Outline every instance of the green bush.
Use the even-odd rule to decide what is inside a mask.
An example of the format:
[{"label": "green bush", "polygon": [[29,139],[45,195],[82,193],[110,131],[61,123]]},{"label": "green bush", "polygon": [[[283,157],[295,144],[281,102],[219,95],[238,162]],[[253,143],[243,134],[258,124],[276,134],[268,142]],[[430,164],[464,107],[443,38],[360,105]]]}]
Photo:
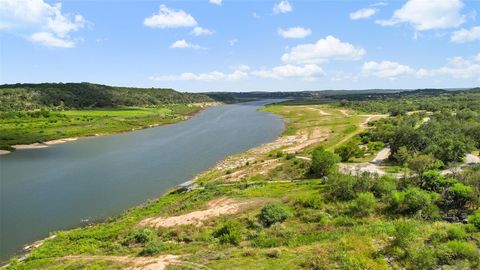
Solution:
[{"label": "green bush", "polygon": [[459,260],[463,259],[472,260],[478,260],[479,256],[479,254],[478,250],[475,245],[467,242],[455,240],[454,241],[450,241],[445,244],[445,246],[449,252],[448,253],[450,259]]},{"label": "green bush", "polygon": [[143,228],[136,231],[133,238],[134,238],[135,242],[139,243],[143,243],[143,244],[151,241],[155,239],[155,234],[152,230],[145,228]]},{"label": "green bush", "polygon": [[397,247],[403,249],[404,249],[408,248],[416,237],[417,230],[415,225],[411,223],[402,221],[395,223],[395,230],[393,234],[393,239],[391,243],[392,248],[393,247]]},{"label": "green bush", "polygon": [[423,210],[427,212],[432,212],[433,215],[435,211],[436,213],[436,208],[432,205],[436,194],[429,192],[416,188],[409,188],[404,191],[400,192],[396,191],[392,192],[390,198],[390,208],[398,213],[413,214]]},{"label": "green bush", "polygon": [[259,218],[260,218],[260,222],[266,227],[268,227],[278,222],[282,222],[292,215],[280,204],[276,203],[269,203],[262,208],[261,211]]},{"label": "green bush", "polygon": [[462,226],[463,225],[456,224],[452,224],[447,231],[448,237],[451,240],[464,240],[467,238],[467,234],[465,230]]},{"label": "green bush", "polygon": [[235,223],[230,221],[226,223],[221,227],[214,232],[213,235],[215,238],[219,239],[220,243],[224,244],[228,244],[237,245],[240,243],[241,239],[240,227],[238,223]]},{"label": "green bush", "polygon": [[479,231],[480,229],[480,210],[478,210],[473,213],[473,214],[468,217],[468,222],[469,224],[473,224]]},{"label": "green bush", "polygon": [[304,196],[295,199],[294,205],[298,205],[304,208],[319,209],[322,207],[323,203],[323,201],[320,195],[321,194],[312,194]]},{"label": "green bush", "polygon": [[353,214],[353,215],[360,216],[367,216],[369,215],[375,210],[377,203],[376,199],[373,193],[367,192],[363,193],[359,193],[356,199],[352,201],[352,203],[350,207],[350,209]]},{"label": "green bush", "polygon": [[165,248],[164,244],[158,241],[151,241],[146,244],[144,248],[141,252],[140,255],[145,256],[152,256],[157,255],[164,250],[165,250]]},{"label": "green bush", "polygon": [[391,176],[386,175],[381,177],[376,181],[375,181],[372,188],[372,192],[374,193],[376,197],[384,197],[389,195],[393,191],[397,189],[397,185],[396,180],[395,178]]},{"label": "green bush", "polygon": [[346,162],[350,160],[351,158],[356,157],[361,157],[364,155],[364,151],[358,146],[357,142],[353,141],[351,141],[346,144],[342,145],[334,150],[336,155],[337,153],[340,157],[342,162]]}]

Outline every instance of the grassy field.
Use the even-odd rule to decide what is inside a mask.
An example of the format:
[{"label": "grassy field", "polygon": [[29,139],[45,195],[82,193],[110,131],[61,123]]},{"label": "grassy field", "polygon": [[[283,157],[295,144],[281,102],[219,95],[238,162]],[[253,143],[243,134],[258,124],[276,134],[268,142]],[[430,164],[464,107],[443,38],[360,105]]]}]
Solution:
[{"label": "grassy field", "polygon": [[21,113],[11,113],[5,112],[0,114],[0,149],[11,149],[11,146],[21,144],[28,144],[64,138],[78,137],[100,135],[133,130],[149,127],[153,125],[158,125],[174,123],[186,119],[186,117],[198,111],[201,107],[188,105],[165,105],[147,108],[143,107],[130,107],[114,109],[97,109],[83,110],[57,111]]},{"label": "grassy field", "polygon": [[[57,232],[55,238],[47,240],[21,263],[13,260],[8,269],[126,269],[139,266],[147,260],[154,260],[170,269],[416,269],[427,269],[436,262],[453,265],[450,269],[467,269],[478,265],[478,249],[475,240],[480,238],[480,233],[463,224],[452,224],[442,221],[427,221],[417,216],[409,216],[388,214],[389,201],[384,198],[379,198],[374,210],[369,215],[359,216],[354,210],[352,201],[339,200],[332,197],[332,185],[319,179],[313,179],[307,175],[308,161],[301,158],[309,155],[313,147],[320,145],[333,149],[364,129],[367,116],[350,111],[343,111],[323,105],[294,106],[272,105],[264,110],[282,115],[287,120],[285,133],[276,141],[228,158],[210,170],[198,176],[196,183],[191,191],[176,189],[158,199],[132,209],[103,223],[69,231]],[[193,220],[190,224],[155,227],[146,218],[168,218],[195,213],[204,213],[213,208],[218,208],[243,203],[234,212],[205,218],[202,222]],[[262,218],[264,206],[271,203],[278,203],[286,213],[283,220],[272,225],[264,225]],[[168,255],[176,256],[174,262],[166,262],[161,258]],[[356,181],[370,185],[373,180],[359,177]],[[289,145],[282,144],[289,137],[303,140],[296,140]],[[297,149],[296,154],[288,155],[283,152],[293,148]],[[214,207],[210,202],[223,199],[223,203]]]}]

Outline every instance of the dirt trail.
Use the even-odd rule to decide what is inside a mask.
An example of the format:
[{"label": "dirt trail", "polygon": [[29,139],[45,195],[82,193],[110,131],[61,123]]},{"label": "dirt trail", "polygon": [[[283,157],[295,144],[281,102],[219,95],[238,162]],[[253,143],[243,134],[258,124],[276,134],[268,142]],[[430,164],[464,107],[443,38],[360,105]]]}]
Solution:
[{"label": "dirt trail", "polygon": [[367,163],[347,164],[346,163],[340,164],[340,170],[344,173],[352,174],[353,175],[357,175],[366,172],[371,173],[375,173],[379,175],[385,175],[386,173],[380,165],[389,157],[390,153],[390,148],[385,148],[378,152],[376,156],[372,161]]},{"label": "dirt trail", "polygon": [[168,265],[173,264],[183,264],[183,261],[178,260],[179,256],[173,255],[163,255],[158,257],[138,257],[116,256],[67,256],[62,258],[62,259],[82,261],[94,261],[101,260],[113,262],[117,262],[125,265],[124,270],[164,270]]},{"label": "dirt trail", "polygon": [[239,212],[242,207],[249,205],[256,202],[252,200],[240,202],[225,198],[221,198],[208,202],[208,208],[205,210],[196,211],[181,215],[177,216],[169,217],[154,217],[145,219],[139,223],[139,226],[147,226],[156,228],[163,227],[172,227],[182,225],[188,225],[201,226],[203,222],[211,218],[217,217],[223,215],[233,214]]}]

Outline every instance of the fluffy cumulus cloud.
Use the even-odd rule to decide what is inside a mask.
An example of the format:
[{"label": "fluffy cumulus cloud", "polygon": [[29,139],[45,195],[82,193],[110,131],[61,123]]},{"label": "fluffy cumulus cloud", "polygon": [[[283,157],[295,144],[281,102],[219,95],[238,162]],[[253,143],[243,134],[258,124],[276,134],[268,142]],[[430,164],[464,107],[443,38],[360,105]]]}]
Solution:
[{"label": "fluffy cumulus cloud", "polygon": [[300,27],[290,27],[292,28],[284,29],[280,28],[278,29],[278,33],[281,37],[285,38],[296,39],[300,38],[304,38],[308,36],[312,33],[311,29]]},{"label": "fluffy cumulus cloud", "polygon": [[247,78],[249,76],[248,72],[250,68],[246,65],[242,65],[235,68],[232,72],[228,73],[221,72],[217,71],[214,71],[206,73],[194,73],[188,72],[177,75],[153,76],[149,77],[150,80],[155,81],[215,81],[236,81]]},{"label": "fluffy cumulus cloud", "polygon": [[427,0],[409,0],[404,6],[394,12],[393,17],[388,20],[379,20],[377,23],[384,26],[389,26],[401,23],[409,23],[418,31],[422,31],[436,29],[444,29],[457,27],[464,23],[466,19],[464,15],[460,13],[464,5],[461,0],[437,0],[433,1]]},{"label": "fluffy cumulus cloud", "polygon": [[62,13],[62,8],[61,3],[51,5],[41,0],[0,0],[0,30],[20,35],[25,37],[30,41],[51,47],[70,48],[75,47],[77,40],[70,37],[70,34],[83,28],[89,23],[83,16],[78,14],[74,15]]},{"label": "fluffy cumulus cloud", "polygon": [[199,36],[206,35],[210,35],[214,34],[214,31],[204,28],[197,26],[196,27],[195,26],[191,32],[192,35]]},{"label": "fluffy cumulus cloud", "polygon": [[183,39],[182,40],[178,40],[171,44],[170,47],[170,48],[177,49],[201,49],[202,47],[198,45],[190,43]]},{"label": "fluffy cumulus cloud", "polygon": [[452,36],[451,37],[451,41],[457,43],[463,43],[475,41],[480,41],[480,26],[476,26],[469,29],[461,29],[457,31],[453,32]]},{"label": "fluffy cumulus cloud", "polygon": [[273,8],[273,12],[276,14],[281,13],[287,13],[292,11],[293,9],[293,8],[289,2],[288,0],[283,0],[275,4]]},{"label": "fluffy cumulus cloud", "polygon": [[398,78],[398,77],[410,75],[418,78],[433,77],[442,77],[449,76],[456,79],[473,79],[477,78],[480,82],[480,53],[477,55],[465,58],[460,56],[447,59],[447,63],[443,67],[432,69],[423,69],[425,68],[416,69],[406,65],[395,62],[389,61],[376,62],[374,61],[365,62],[362,67],[362,76],[373,76],[381,78],[385,78],[393,80]]},{"label": "fluffy cumulus cloud", "polygon": [[447,65],[431,72],[432,75],[448,75],[454,78],[459,79],[468,79],[475,78],[480,81],[480,53],[475,56],[467,58],[461,57],[455,57],[448,60]]},{"label": "fluffy cumulus cloud", "polygon": [[197,24],[197,22],[193,16],[189,14],[182,10],[177,10],[171,9],[166,6],[162,4],[160,7],[159,11],[151,16],[144,19],[144,25],[149,27],[160,28],[170,28],[191,27],[195,27]]},{"label": "fluffy cumulus cloud", "polygon": [[358,10],[349,14],[350,19],[355,20],[364,19],[369,18],[375,14],[376,14],[377,10],[372,8],[364,8],[359,10]]},{"label": "fluffy cumulus cloud", "polygon": [[257,70],[252,72],[253,75],[263,78],[277,79],[290,78],[301,78],[307,80],[312,80],[318,77],[326,75],[322,68],[315,64],[308,64],[303,66],[299,66],[288,64],[285,65],[274,67],[270,69],[263,69]]},{"label": "fluffy cumulus cloud", "polygon": [[392,80],[398,78],[399,76],[411,74],[415,73],[415,70],[409,66],[400,64],[396,62],[388,61],[377,62],[373,61],[369,61],[364,63],[362,67],[362,73],[367,76],[375,76],[381,78],[387,78]]},{"label": "fluffy cumulus cloud", "polygon": [[209,3],[217,5],[222,5],[223,0],[209,0]]},{"label": "fluffy cumulus cloud", "polygon": [[357,47],[349,43],[340,40],[332,36],[328,36],[323,39],[318,40],[316,43],[310,44],[304,44],[293,47],[290,51],[282,56],[282,60],[286,62],[305,63],[319,63],[328,61],[330,59],[357,60],[361,58],[366,52],[363,48]]}]

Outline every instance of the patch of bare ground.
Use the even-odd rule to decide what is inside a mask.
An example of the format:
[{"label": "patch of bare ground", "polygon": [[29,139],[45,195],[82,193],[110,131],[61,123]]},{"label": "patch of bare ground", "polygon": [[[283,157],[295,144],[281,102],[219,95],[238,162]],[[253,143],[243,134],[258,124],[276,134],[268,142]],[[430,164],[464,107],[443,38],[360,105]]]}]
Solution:
[{"label": "patch of bare ground", "polygon": [[167,217],[154,217],[145,219],[138,224],[140,226],[146,226],[155,228],[166,227],[171,227],[185,225],[190,225],[199,226],[203,225],[204,221],[218,216],[234,214],[240,211],[245,207],[253,204],[257,201],[253,200],[243,201],[236,201],[231,199],[223,198],[218,198],[220,199],[213,200],[208,203],[206,210],[200,210],[177,216]]},{"label": "patch of bare ground", "polygon": [[271,160],[260,161],[249,166],[229,174],[226,174],[221,178],[231,182],[236,181],[237,181],[257,175],[267,175],[270,171],[274,169],[281,164],[281,163],[280,159],[269,159]]},{"label": "patch of bare ground", "polygon": [[61,258],[66,260],[85,261],[99,261],[99,260],[119,263],[125,265],[123,268],[125,270],[161,270],[166,269],[167,266],[173,264],[179,264],[181,265],[185,263],[179,260],[180,256],[172,255],[162,255],[157,257],[139,257],[117,256],[68,256]]}]

